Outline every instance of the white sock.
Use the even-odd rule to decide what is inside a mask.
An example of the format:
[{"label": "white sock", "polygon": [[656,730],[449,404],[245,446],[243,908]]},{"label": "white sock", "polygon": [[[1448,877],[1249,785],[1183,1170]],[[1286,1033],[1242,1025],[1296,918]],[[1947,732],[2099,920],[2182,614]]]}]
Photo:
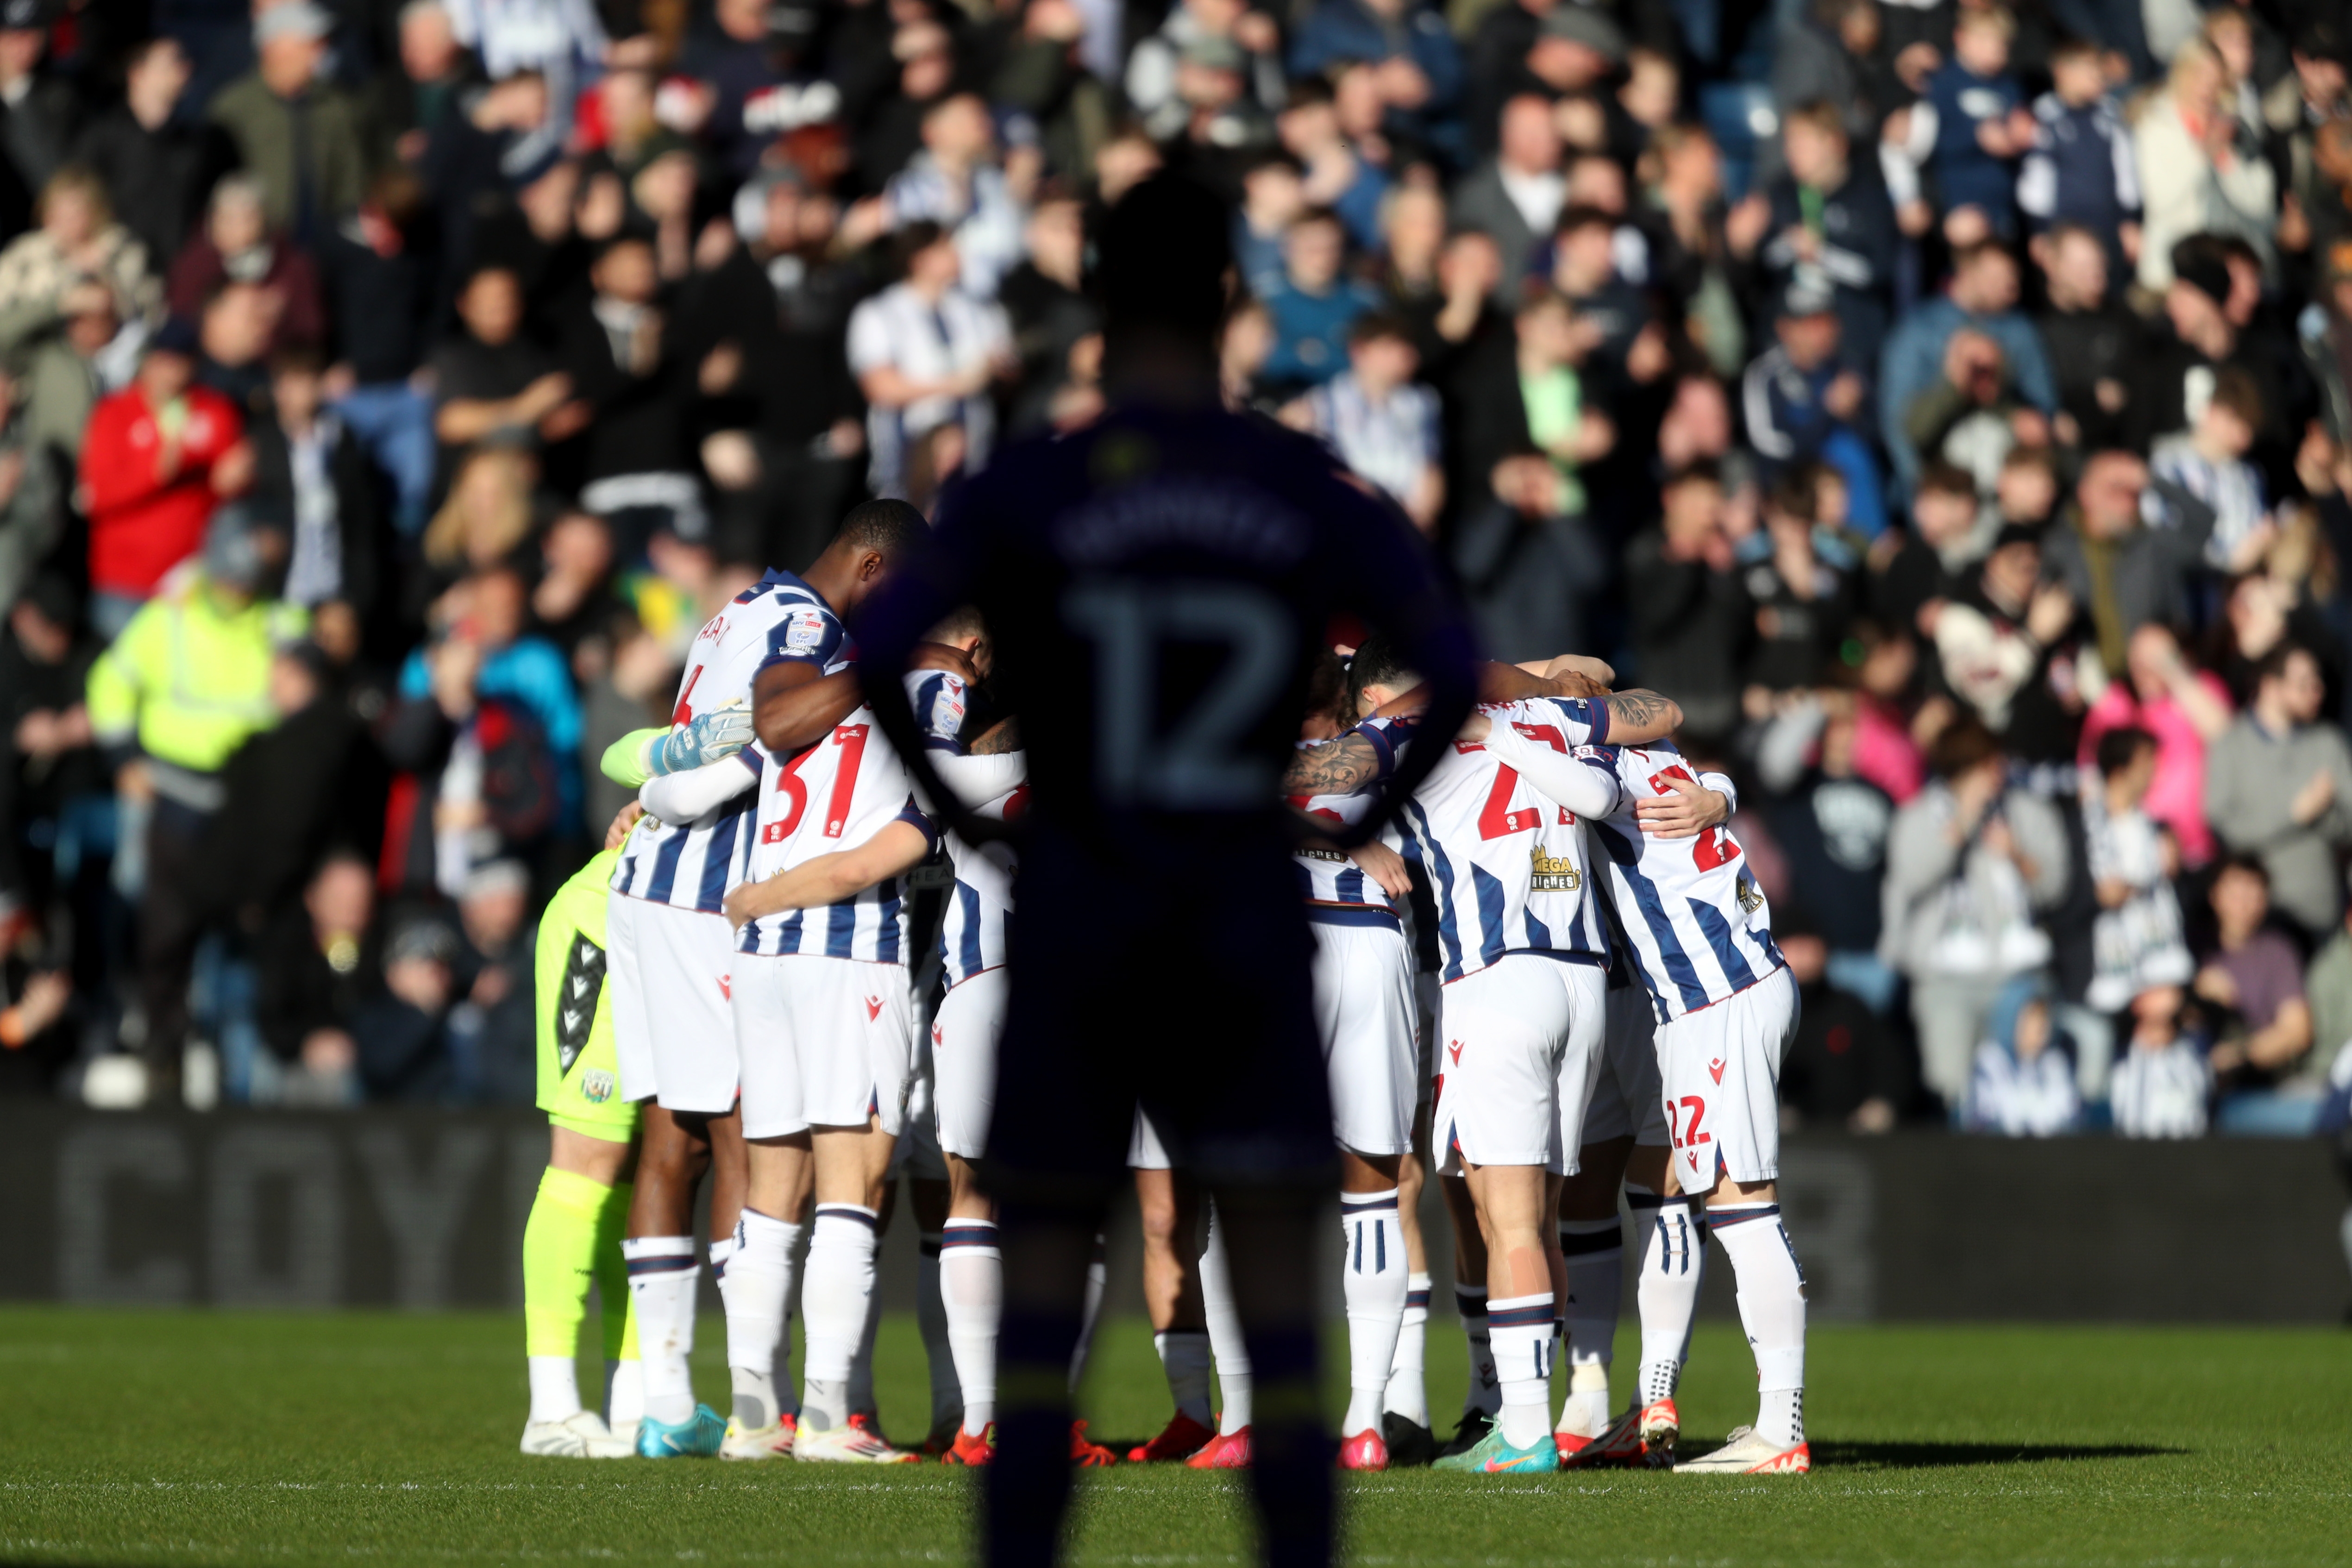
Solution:
[{"label": "white sock", "polygon": [[1207,1329],[1224,1403],[1218,1430],[1228,1436],[1252,1425],[1252,1372],[1230,1280],[1229,1268],[1221,1235],[1213,1217],[1208,1240],[1199,1266]]},{"label": "white sock", "polygon": [[1455,1289],[1457,1312],[1465,1333],[1469,1364],[1469,1379],[1465,1396],[1464,1414],[1481,1413],[1492,1416],[1499,1407],[1500,1399],[1496,1366],[1492,1348],[1487,1312],[1487,1289],[1482,1285],[1474,1287],[1456,1284]]},{"label": "white sock", "polygon": [[1425,1344],[1432,1281],[1427,1272],[1409,1274],[1405,1305],[1384,1398],[1384,1409],[1424,1427],[1430,1425],[1425,1389]]},{"label": "white sock", "polygon": [[1211,1423],[1211,1348],[1209,1337],[1204,1331],[1167,1331],[1154,1335],[1155,1347],[1162,1363],[1172,1400],[1179,1413],[1188,1415],[1205,1427]]},{"label": "white sock", "polygon": [[962,1431],[977,1437],[993,1419],[996,1391],[996,1354],[1003,1299],[1003,1267],[996,1224],[992,1220],[951,1216],[941,1237],[939,1279],[946,1336],[962,1395]]},{"label": "white sock", "polygon": [[1695,1310],[1705,1271],[1706,1229],[1687,1196],[1664,1197],[1628,1188],[1628,1199],[1638,1225],[1648,1217],[1642,1271],[1637,1280],[1637,1306],[1642,1332],[1641,1372],[1637,1397],[1643,1405],[1674,1396],[1685,1359]]},{"label": "white sock", "polygon": [[1767,1441],[1785,1449],[1804,1441],[1802,1419],[1806,1309],[1801,1271],[1776,1204],[1717,1206],[1709,1212],[1709,1231],[1720,1240],[1735,1273],[1738,1310],[1757,1362],[1760,1399],[1757,1430]]},{"label": "white sock", "polygon": [[919,1239],[918,1321],[926,1352],[931,1395],[931,1425],[934,1429],[960,1414],[965,1400],[950,1337],[949,1324],[941,1288],[941,1233],[923,1233]]},{"label": "white sock", "polygon": [[529,1421],[534,1424],[564,1421],[580,1413],[583,1407],[579,1394],[575,1363],[572,1357],[535,1355],[527,1357],[530,1399]]},{"label": "white sock", "polygon": [[1394,1188],[1380,1193],[1342,1194],[1340,1207],[1343,1250],[1342,1287],[1349,1338],[1350,1398],[1340,1431],[1344,1436],[1380,1428],[1383,1400],[1391,1372],[1407,1295],[1408,1265],[1398,1213],[1399,1192]]},{"label": "white sock", "polygon": [[691,1236],[625,1239],[622,1245],[637,1312],[645,1416],[671,1426],[693,1416],[695,1405],[688,1361],[693,1343],[695,1299],[699,1269]]},{"label": "white sock", "polygon": [[1107,1286],[1106,1237],[1098,1233],[1093,1239],[1085,1288],[1079,1332],[1073,1352],[1066,1384],[1069,1394],[1075,1397],[1088,1361]]},{"label": "white sock", "polygon": [[1549,1387],[1555,1302],[1550,1291],[1488,1302],[1488,1322],[1494,1362],[1499,1379],[1501,1400],[1500,1415],[1505,1439],[1518,1448],[1532,1446],[1539,1437],[1548,1441],[1550,1431]]},{"label": "white sock", "polygon": [[783,1336],[794,1265],[793,1253],[803,1226],[790,1225],[748,1207],[740,1212],[721,1289],[727,1311],[730,1371],[735,1422],[740,1430],[756,1430],[776,1423],[780,1413],[775,1374],[778,1348]]},{"label": "white sock", "polygon": [[[874,1385],[874,1363],[880,1316],[880,1303],[878,1287],[868,1291],[866,1315],[845,1388],[851,1413],[877,1413],[878,1405]],[[878,1232],[877,1245],[877,1276],[878,1283]]]},{"label": "white sock", "polygon": [[858,1205],[824,1205],[816,1208],[803,1275],[803,1310],[805,1330],[803,1421],[819,1432],[844,1425],[851,1408],[849,1382],[876,1290],[877,1211]]},{"label": "white sock", "polygon": [[641,1420],[644,1414],[644,1385],[641,1362],[635,1359],[607,1362],[605,1412],[608,1426],[616,1435]]},{"label": "white sock", "polygon": [[1610,1417],[1609,1369],[1613,1356],[1613,1338],[1622,1292],[1623,1251],[1621,1222],[1613,1217],[1604,1221],[1564,1221],[1558,1227],[1570,1292],[1564,1310],[1570,1375],[1570,1392],[1557,1429],[1582,1436],[1597,1436],[1607,1428]]}]

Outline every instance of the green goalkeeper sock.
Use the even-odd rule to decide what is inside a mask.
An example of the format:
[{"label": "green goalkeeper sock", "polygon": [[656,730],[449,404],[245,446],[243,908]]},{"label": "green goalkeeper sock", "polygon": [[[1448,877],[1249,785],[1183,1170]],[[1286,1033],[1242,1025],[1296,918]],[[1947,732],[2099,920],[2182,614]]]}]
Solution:
[{"label": "green goalkeeper sock", "polygon": [[532,1422],[562,1421],[581,1411],[575,1363],[589,1289],[598,1274],[599,1246],[616,1189],[578,1173],[551,1167],[545,1171],[524,1233],[523,1258],[526,1352],[530,1361]]}]

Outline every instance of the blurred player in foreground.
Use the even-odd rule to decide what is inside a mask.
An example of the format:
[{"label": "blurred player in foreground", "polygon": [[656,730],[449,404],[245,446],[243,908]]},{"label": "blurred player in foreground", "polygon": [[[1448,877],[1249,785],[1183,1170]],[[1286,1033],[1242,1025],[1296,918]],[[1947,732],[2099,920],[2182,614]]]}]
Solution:
[{"label": "blurred player in foreground", "polygon": [[[1009,942],[1014,952],[999,1076],[1022,1092],[996,1099],[983,1174],[999,1207],[1006,1295],[999,1349],[998,1456],[987,1470],[986,1553],[999,1565],[1053,1560],[1069,1489],[1066,1365],[1078,1329],[1090,1244],[1123,1169],[1137,1103],[1217,1202],[1255,1382],[1253,1482],[1272,1563],[1322,1564],[1331,1556],[1331,1446],[1317,1410],[1313,1261],[1325,1254],[1314,1213],[1333,1177],[1329,1113],[1309,982],[1312,946],[1291,863],[1292,827],[1279,786],[1307,702],[1307,678],[1332,614],[1346,607],[1391,633],[1433,687],[1429,721],[1451,731],[1471,700],[1470,631],[1402,519],[1344,482],[1318,447],[1220,405],[1215,346],[1231,271],[1227,212],[1200,186],[1161,176],[1134,189],[1107,218],[1099,254],[1109,413],[1082,433],[1010,447],[950,498],[935,537],[869,606],[861,673],[879,723],[967,841],[1002,836],[940,785],[900,679],[915,643],[956,605],[974,603],[996,637],[998,681],[1024,726],[1031,789]],[[1379,830],[1387,798],[1333,839],[1343,848]],[[1428,763],[1408,754],[1390,787],[1409,793]]]}]

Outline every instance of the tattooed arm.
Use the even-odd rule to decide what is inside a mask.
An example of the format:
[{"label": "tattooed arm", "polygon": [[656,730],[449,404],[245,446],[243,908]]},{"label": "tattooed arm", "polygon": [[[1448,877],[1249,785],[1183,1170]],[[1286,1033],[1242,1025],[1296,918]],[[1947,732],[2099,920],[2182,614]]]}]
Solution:
[{"label": "tattooed arm", "polygon": [[989,728],[969,744],[967,751],[971,755],[995,755],[1021,750],[1022,746],[1017,717],[1007,717]]},{"label": "tattooed arm", "polygon": [[1601,699],[1609,711],[1608,740],[1612,743],[1636,744],[1669,737],[1682,723],[1683,714],[1678,704],[1653,691],[1638,689],[1608,694]]},{"label": "tattooed arm", "polygon": [[1380,778],[1390,763],[1378,746],[1359,730],[1337,739],[1297,752],[1283,779],[1281,788],[1284,795],[1349,795]]}]

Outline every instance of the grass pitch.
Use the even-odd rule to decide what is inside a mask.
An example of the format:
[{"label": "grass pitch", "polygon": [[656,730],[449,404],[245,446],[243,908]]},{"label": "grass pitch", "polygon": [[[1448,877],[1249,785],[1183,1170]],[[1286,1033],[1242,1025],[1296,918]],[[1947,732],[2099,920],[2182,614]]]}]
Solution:
[{"label": "grass pitch", "polygon": [[[498,1316],[170,1314],[39,1309],[0,1310],[0,1375],[11,1417],[0,1430],[0,1563],[98,1564],[969,1561],[969,1476],[934,1465],[886,1469],[527,1459],[514,1450],[526,1406],[519,1318]],[[1739,1479],[1622,1473],[1517,1479],[1404,1472],[1349,1479],[1344,1502],[1349,1560],[1376,1565],[1630,1563],[1711,1568],[1725,1564],[2343,1564],[2352,1552],[2352,1334],[2319,1330],[1902,1328],[1815,1330],[1808,1407],[1819,1469],[1810,1478]],[[1237,1481],[1177,1467],[1100,1471],[1083,1491],[1073,1556],[1081,1563],[1169,1565],[1251,1562]],[[1107,1324],[1084,1403],[1101,1436],[1146,1436],[1166,1415],[1164,1388],[1142,1323]],[[1696,1437],[1753,1416],[1752,1364],[1734,1328],[1703,1325],[1681,1404]],[[888,1430],[911,1439],[928,1414],[920,1348],[911,1320],[885,1324],[881,1399]],[[1459,1338],[1432,1326],[1433,1407],[1451,1414],[1463,1384]],[[706,1321],[696,1359],[698,1389],[723,1395],[722,1331]]]}]

